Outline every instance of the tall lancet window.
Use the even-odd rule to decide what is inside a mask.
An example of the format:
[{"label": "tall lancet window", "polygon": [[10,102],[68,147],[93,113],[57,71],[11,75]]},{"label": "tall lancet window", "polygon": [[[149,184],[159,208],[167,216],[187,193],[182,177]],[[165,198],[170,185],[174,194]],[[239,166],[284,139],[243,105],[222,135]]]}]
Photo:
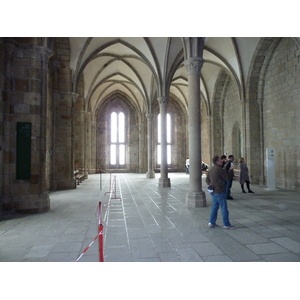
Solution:
[{"label": "tall lancet window", "polygon": [[[167,164],[170,165],[171,163],[171,122],[171,118],[170,114],[167,114],[166,118],[167,140]],[[157,140],[157,164],[161,164],[161,129],[160,125],[161,123],[161,119],[160,114],[158,114],[157,123],[158,128],[157,133],[158,133]]]},{"label": "tall lancet window", "polygon": [[110,146],[110,164],[116,168],[118,168],[125,165],[125,116],[123,112],[115,113],[117,112],[112,112],[111,115],[111,125]]}]

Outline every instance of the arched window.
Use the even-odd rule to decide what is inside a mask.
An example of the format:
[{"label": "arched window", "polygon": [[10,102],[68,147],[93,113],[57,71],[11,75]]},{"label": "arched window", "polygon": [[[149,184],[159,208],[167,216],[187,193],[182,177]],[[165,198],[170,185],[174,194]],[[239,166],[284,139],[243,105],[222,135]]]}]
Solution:
[{"label": "arched window", "polygon": [[[171,127],[171,117],[169,113],[168,113],[166,117],[167,136],[167,164],[170,165],[172,160],[171,159]],[[160,122],[161,122],[160,118],[160,114],[158,114],[157,123],[158,128],[157,133],[158,133],[157,140],[157,164],[161,164],[161,144],[160,146],[161,140],[161,131]]]},{"label": "arched window", "polygon": [[125,116],[123,112],[112,112],[111,115],[111,120],[110,143],[110,165],[115,168],[125,167],[125,132]]}]

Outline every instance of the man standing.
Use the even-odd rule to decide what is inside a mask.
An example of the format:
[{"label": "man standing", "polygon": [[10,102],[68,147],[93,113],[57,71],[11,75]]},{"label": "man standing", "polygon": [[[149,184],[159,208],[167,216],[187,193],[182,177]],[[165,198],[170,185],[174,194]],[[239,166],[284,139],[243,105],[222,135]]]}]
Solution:
[{"label": "man standing", "polygon": [[227,173],[228,177],[228,179],[226,185],[226,199],[231,200],[235,199],[231,196],[231,189],[234,176],[234,170],[233,172],[234,166],[234,162],[233,164],[234,158],[234,156],[233,155],[229,155],[228,160],[225,165],[225,169]]},{"label": "man standing", "polygon": [[186,174],[189,174],[189,165],[190,167],[189,157],[187,157],[186,160],[186,166],[185,164],[186,168]]},{"label": "man standing", "polygon": [[223,166],[222,164],[223,168],[224,167],[227,161],[227,156],[226,155],[222,155],[221,158]]},{"label": "man standing", "polygon": [[226,183],[228,177],[226,172],[223,168],[223,160],[218,156],[213,157],[213,166],[208,172],[206,179],[206,183],[214,188],[211,194],[212,198],[212,205],[209,223],[208,222],[208,226],[212,228],[217,227],[216,223],[219,206],[221,208],[223,223],[223,229],[234,229],[234,226],[231,225],[229,219],[229,212],[227,208],[227,203],[225,191]]}]

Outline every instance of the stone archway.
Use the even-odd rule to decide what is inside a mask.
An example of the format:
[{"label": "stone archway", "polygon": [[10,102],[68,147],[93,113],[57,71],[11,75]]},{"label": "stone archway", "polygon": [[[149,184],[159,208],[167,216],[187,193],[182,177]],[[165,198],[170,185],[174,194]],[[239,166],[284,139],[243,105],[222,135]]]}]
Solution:
[{"label": "stone archway", "polygon": [[244,134],[245,136],[243,148],[243,155],[246,159],[249,169],[252,183],[265,184],[264,167],[263,169],[265,156],[264,129],[263,102],[264,98],[265,78],[267,72],[274,52],[281,40],[281,38],[262,38],[258,44],[257,48],[253,56],[246,85],[246,98],[244,101],[244,116],[245,120],[244,127]]},{"label": "stone archway", "polygon": [[[106,99],[96,111],[95,116],[96,124],[96,169],[102,169],[117,172],[139,172],[140,164],[146,165],[146,151],[140,151],[142,141],[144,140],[145,134],[145,130],[140,121],[142,116],[131,103],[130,100],[121,93],[114,93]],[[112,168],[110,161],[110,151],[109,147],[110,143],[111,123],[110,124],[111,113],[115,111],[124,113],[126,121],[125,128],[125,143],[126,163],[123,168]],[[140,158],[141,154],[145,156],[141,160]]]}]

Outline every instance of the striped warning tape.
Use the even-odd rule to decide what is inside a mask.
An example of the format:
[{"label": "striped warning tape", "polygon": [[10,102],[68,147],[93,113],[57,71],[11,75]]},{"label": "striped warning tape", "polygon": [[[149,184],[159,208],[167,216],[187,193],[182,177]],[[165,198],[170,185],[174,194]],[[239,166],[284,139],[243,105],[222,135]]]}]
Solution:
[{"label": "striped warning tape", "polygon": [[76,260],[75,262],[78,262],[81,258],[91,246],[96,240],[100,235],[103,235],[103,231],[104,230],[100,231],[94,239],[84,250],[81,254]]}]

